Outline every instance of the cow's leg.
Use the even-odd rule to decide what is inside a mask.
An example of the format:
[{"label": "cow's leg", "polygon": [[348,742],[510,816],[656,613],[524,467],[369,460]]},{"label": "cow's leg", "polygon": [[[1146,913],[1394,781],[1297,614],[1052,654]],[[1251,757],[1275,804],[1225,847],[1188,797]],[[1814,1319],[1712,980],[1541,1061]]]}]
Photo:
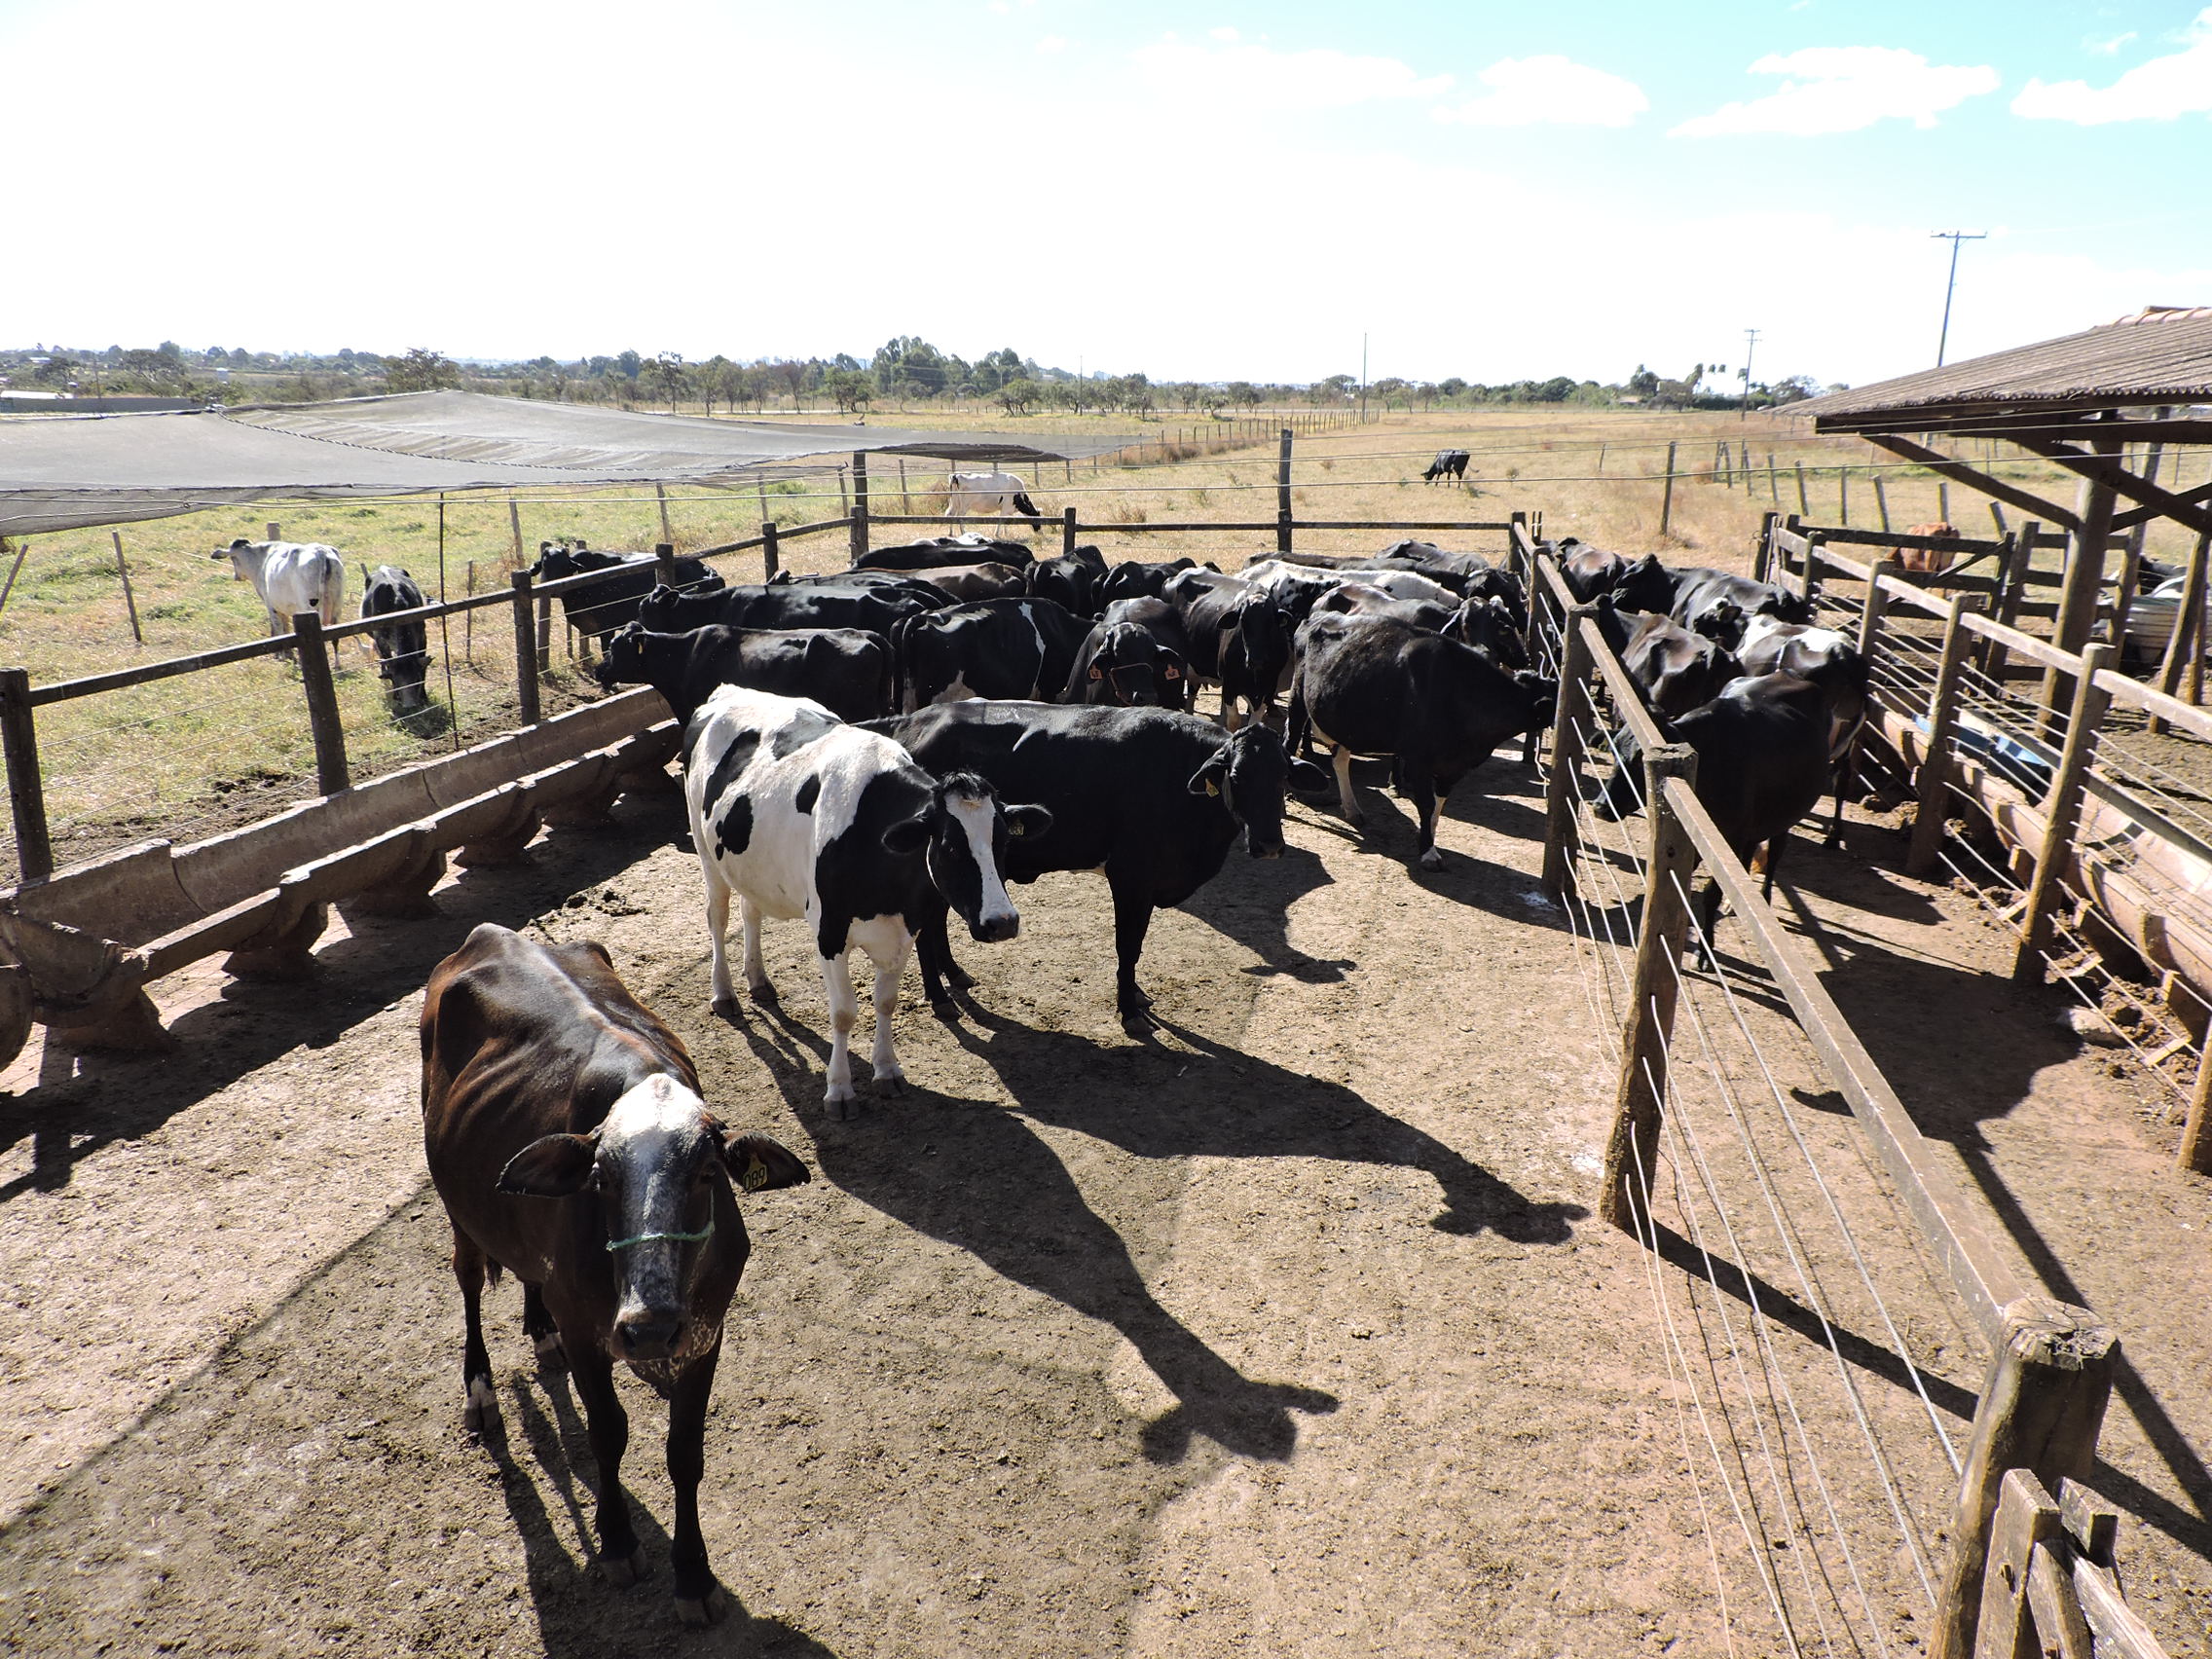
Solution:
[{"label": "cow's leg", "polygon": [[677,1379],[671,1400],[666,1456],[675,1503],[675,1527],[670,1548],[677,1610],[683,1624],[704,1627],[719,1620],[728,1608],[728,1597],[712,1572],[698,1518],[697,1493],[704,1475],[704,1423],[719,1352],[719,1345],[688,1364]]},{"label": "cow's leg", "polygon": [[1440,793],[1435,776],[1426,763],[1408,759],[1403,762],[1403,789],[1419,817],[1417,840],[1418,862],[1422,869],[1437,870],[1444,866],[1444,856],[1434,843]]},{"label": "cow's leg", "polygon": [[762,915],[758,902],[742,894],[739,901],[744,953],[744,967],[750,995],[756,1002],[772,1002],[775,993],[766,974],[761,952]]},{"label": "cow's leg", "polygon": [[463,1300],[465,1331],[463,1367],[464,1396],[463,1427],[474,1436],[498,1426],[499,1417],[489,1356],[482,1330],[481,1302],[486,1273],[486,1258],[476,1243],[456,1227],[454,1231],[453,1268]]},{"label": "cow's leg", "polygon": [[610,1356],[595,1346],[580,1342],[570,1345],[574,1382],[585,1411],[590,1443],[597,1467],[597,1501],[594,1524],[600,1546],[601,1567],[610,1584],[624,1588],[649,1573],[649,1566],[634,1530],[619,1477],[620,1461],[627,1449],[629,1424],[613,1384]]},{"label": "cow's leg", "polygon": [[1697,965],[1710,969],[1715,966],[1714,942],[1723,897],[1718,882],[1709,877],[1698,892],[1696,903],[1698,932],[1693,940],[1693,960]]},{"label": "cow's leg", "polygon": [[850,1037],[858,1015],[858,1000],[849,974],[849,949],[834,956],[819,959],[830,1016],[832,1042],[826,1082],[825,1103],[833,1119],[850,1117],[855,1093],[852,1084],[849,1054]]},{"label": "cow's leg", "polygon": [[901,917],[889,916],[855,925],[850,936],[868,958],[874,969],[872,1003],[875,1019],[871,1050],[871,1076],[884,1093],[902,1092],[906,1082],[894,1049],[893,1024],[898,989],[911,941]]},{"label": "cow's leg", "polygon": [[543,1370],[554,1372],[566,1370],[567,1362],[556,1324],[545,1306],[539,1285],[524,1281],[524,1333],[532,1341],[536,1359]]},{"label": "cow's leg", "polygon": [[1118,960],[1117,996],[1118,1012],[1125,1029],[1142,1030],[1147,1024],[1146,1014],[1152,1000],[1137,986],[1136,970],[1154,908],[1150,895],[1131,884],[1114,881],[1111,870],[1108,874],[1114,903],[1116,942]]},{"label": "cow's leg", "polygon": [[1779,863],[1789,840],[1789,831],[1786,829],[1770,839],[1766,846],[1762,899],[1771,904],[1773,898],[1776,872]]},{"label": "cow's leg", "polygon": [[1364,828],[1365,820],[1355,798],[1351,773],[1353,757],[1348,748],[1339,745],[1334,748],[1332,759],[1341,805],[1345,817],[1352,826]]},{"label": "cow's leg", "polygon": [[[711,985],[711,1005],[715,1014],[734,1014],[736,1006],[728,969],[726,940],[731,891],[703,847],[701,866],[706,894],[706,917],[712,955]],[[750,976],[753,936],[750,926],[747,931],[748,966]]]},{"label": "cow's leg", "polygon": [[950,989],[967,989],[975,983],[974,977],[961,968],[953,958],[949,947],[947,919],[948,909],[941,901],[922,916],[916,936],[916,953],[926,994],[934,1010],[941,1016],[949,1016],[953,1011]]}]

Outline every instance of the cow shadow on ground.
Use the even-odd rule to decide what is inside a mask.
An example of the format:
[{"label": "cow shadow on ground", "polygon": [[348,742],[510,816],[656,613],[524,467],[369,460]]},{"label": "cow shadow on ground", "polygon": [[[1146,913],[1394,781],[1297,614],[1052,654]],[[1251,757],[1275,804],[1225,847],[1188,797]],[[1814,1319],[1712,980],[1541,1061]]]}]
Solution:
[{"label": "cow shadow on ground", "polygon": [[1240,971],[1252,977],[1285,976],[1307,983],[1336,983],[1358,965],[1354,958],[1313,958],[1289,943],[1289,908],[1299,900],[1335,882],[1319,856],[1295,846],[1287,846],[1280,860],[1252,860],[1240,846],[1233,850],[1222,871],[1178,906],[1260,958]]},{"label": "cow shadow on ground", "polygon": [[[830,1120],[820,1098],[823,1039],[768,1003],[736,1023],[813,1140],[822,1175],[847,1194],[918,1233],[965,1250],[1000,1274],[1121,1332],[1178,1403],[1143,1429],[1142,1451],[1155,1463],[1181,1462],[1196,1435],[1236,1455],[1261,1460],[1285,1461],[1295,1453],[1299,1429],[1292,1413],[1332,1413],[1340,1402],[1322,1390],[1246,1377],[1162,1308],[1146,1283],[1124,1235],[1092,1208],[1057,1154],[1021,1116],[993,1101],[974,1101],[925,1090],[903,1095],[895,1130],[888,1115],[854,1122]],[[863,1111],[874,1115],[880,1101],[869,1098]]]},{"label": "cow shadow on ground", "polygon": [[[626,1652],[641,1624],[664,1623],[669,1641],[678,1635],[669,1564],[672,1538],[648,1506],[626,1494],[635,1530],[651,1574],[626,1591],[608,1586],[592,1564],[596,1468],[585,1420],[565,1374],[541,1370],[510,1377],[502,1420],[484,1434],[482,1448],[498,1467],[502,1495],[525,1553],[527,1580],[543,1650],[556,1659],[597,1659],[610,1652]],[[755,1618],[724,1585],[730,1601],[722,1618],[708,1631],[682,1631],[684,1646],[712,1653],[747,1654],[772,1653],[833,1659],[830,1648],[779,1620]],[[550,1514],[530,1470],[521,1465],[511,1436],[514,1428],[561,1503],[561,1515]]]}]

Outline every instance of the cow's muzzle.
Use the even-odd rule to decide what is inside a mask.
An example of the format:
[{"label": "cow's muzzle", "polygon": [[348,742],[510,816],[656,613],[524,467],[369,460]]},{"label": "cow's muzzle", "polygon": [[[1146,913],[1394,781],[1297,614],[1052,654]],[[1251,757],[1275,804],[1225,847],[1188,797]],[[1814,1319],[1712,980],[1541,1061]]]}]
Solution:
[{"label": "cow's muzzle", "polygon": [[970,925],[972,937],[978,942],[1005,942],[1017,937],[1019,929],[1019,918],[1017,913],[1010,911],[1002,915],[980,918]]},{"label": "cow's muzzle", "polygon": [[675,1354],[685,1323],[680,1313],[643,1313],[618,1319],[615,1329],[622,1358],[627,1361],[646,1361],[666,1359]]}]

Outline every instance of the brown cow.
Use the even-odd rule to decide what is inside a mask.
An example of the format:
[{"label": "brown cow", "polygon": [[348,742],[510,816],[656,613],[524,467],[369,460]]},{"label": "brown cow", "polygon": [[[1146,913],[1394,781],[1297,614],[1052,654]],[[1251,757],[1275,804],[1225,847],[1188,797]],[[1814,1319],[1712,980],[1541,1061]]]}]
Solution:
[{"label": "brown cow", "polygon": [[612,1362],[619,1357],[670,1402],[667,1458],[678,1512],[671,1552],[678,1612],[687,1624],[711,1623],[727,1604],[708,1563],[697,1513],[704,1423],[727,1310],[750,1251],[731,1178],[749,1192],[808,1182],[806,1166],[770,1137],[725,1129],[701,1102],[694,1064],[677,1036],[627,992],[600,944],[544,945],[486,923],[430,975],[422,1018],[424,1140],[429,1171],[455,1231],[454,1268],[464,1305],[464,1424],[477,1433],[497,1428],[498,1407],[480,1316],[483,1282],[507,1269],[524,1282],[524,1327],[545,1363],[571,1367],[598,1468],[596,1529],[606,1576],[623,1586],[648,1571],[618,1479],[629,1425],[613,1384]]},{"label": "brown cow", "polygon": [[[1911,547],[1898,547],[1893,550],[1893,557],[1906,571],[1927,573],[1938,573],[1950,568],[1954,555],[1950,550]],[[1916,536],[1957,537],[1960,532],[1949,522],[1935,521],[1910,526],[1905,534]]]}]

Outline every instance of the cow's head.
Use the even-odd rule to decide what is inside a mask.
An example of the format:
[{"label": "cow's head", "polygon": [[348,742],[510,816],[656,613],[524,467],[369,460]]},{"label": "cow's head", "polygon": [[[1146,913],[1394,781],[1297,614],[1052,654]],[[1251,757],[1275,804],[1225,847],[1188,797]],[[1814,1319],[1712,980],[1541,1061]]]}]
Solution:
[{"label": "cow's head", "polygon": [[884,849],[899,857],[925,856],[930,878],[977,941],[996,942],[1015,938],[1020,917],[1005,889],[1005,855],[1010,839],[1042,837],[1051,827],[1053,814],[1041,805],[1004,806],[989,782],[972,773],[950,773],[935,785],[928,805],[918,814],[892,824],[882,834]]},{"label": "cow's head", "polygon": [[1099,630],[1099,645],[1090,656],[1085,679],[1075,689],[1082,702],[1134,707],[1147,706],[1183,707],[1189,668],[1180,654],[1158,641],[1150,632],[1134,624],[1119,623]]},{"label": "cow's head", "polygon": [[424,682],[432,660],[429,653],[418,643],[415,648],[403,648],[385,654],[380,647],[379,674],[388,684],[394,712],[403,718],[424,713],[430,706]]},{"label": "cow's head", "polygon": [[1509,671],[1528,668],[1527,652],[1512,614],[1500,599],[1492,597],[1466,600],[1455,613],[1445,633],[1479,651],[1496,666]]},{"label": "cow's head", "polygon": [[540,544],[539,556],[530,572],[535,580],[550,580],[579,573],[583,567],[577,563],[571,548],[565,544],[547,541]]},{"label": "cow's head", "polygon": [[233,563],[234,580],[247,580],[245,555],[251,553],[258,544],[240,536],[227,546],[214,549],[209,557],[215,560],[229,560]]},{"label": "cow's head", "polygon": [[1814,619],[1814,606],[1812,600],[1803,595],[1773,587],[1754,605],[1754,613],[1770,615],[1783,622],[1802,624],[1810,624]]},{"label": "cow's head", "polygon": [[1263,591],[1245,595],[1236,602],[1225,618],[1220,647],[1224,667],[1233,661],[1240,662],[1252,684],[1263,697],[1272,695],[1291,658],[1294,623],[1272,595]]},{"label": "cow's head", "polygon": [[593,672],[602,688],[611,690],[623,684],[645,682],[649,678],[645,663],[645,628],[642,623],[632,622],[601,638],[601,659]]},{"label": "cow's head", "polygon": [[1747,619],[1741,606],[1732,600],[1722,599],[1706,606],[1689,623],[1692,631],[1710,641],[1722,650],[1732,651],[1741,647]]},{"label": "cow's head", "polygon": [[673,631],[671,626],[677,619],[682,595],[679,589],[662,584],[657,584],[639,601],[638,619],[645,628],[657,631]]},{"label": "cow's head", "polygon": [[1656,554],[1649,554],[1628,563],[1611,588],[1622,610],[1649,610],[1666,613],[1672,610],[1675,591],[1675,580]]},{"label": "cow's head", "polygon": [[500,1194],[550,1198],[595,1195],[615,1280],[616,1304],[605,1346],[614,1357],[635,1363],[682,1362],[711,1347],[720,1332],[691,1317],[692,1293],[703,1264],[715,1255],[719,1225],[734,1234],[719,1244],[724,1263],[733,1245],[741,1270],[747,1245],[729,1190],[732,1179],[749,1193],[809,1182],[811,1174],[795,1156],[768,1136],[728,1130],[713,1117],[695,1092],[672,1076],[657,1073],[621,1095],[593,1132],[551,1134],[528,1144],[505,1164],[497,1182]]},{"label": "cow's head", "polygon": [[[1281,858],[1284,846],[1282,831],[1285,788],[1294,769],[1280,737],[1259,720],[1249,721],[1225,741],[1187,783],[1190,793],[1218,799],[1233,819],[1244,828],[1249,854],[1256,859]],[[1296,763],[1324,785],[1327,778],[1309,762]]]}]

